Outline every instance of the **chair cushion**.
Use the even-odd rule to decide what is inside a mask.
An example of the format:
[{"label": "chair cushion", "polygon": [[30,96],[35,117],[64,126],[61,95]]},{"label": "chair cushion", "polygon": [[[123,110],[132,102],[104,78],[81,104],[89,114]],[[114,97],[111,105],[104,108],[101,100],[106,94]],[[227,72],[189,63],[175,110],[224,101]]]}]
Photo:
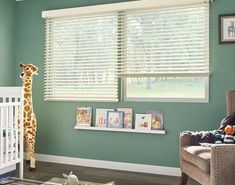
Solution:
[{"label": "chair cushion", "polygon": [[210,172],[210,163],[211,153],[211,149],[210,147],[196,146],[187,146],[182,149],[182,153],[181,154],[183,159],[193,164],[198,167],[205,172],[208,173]]}]

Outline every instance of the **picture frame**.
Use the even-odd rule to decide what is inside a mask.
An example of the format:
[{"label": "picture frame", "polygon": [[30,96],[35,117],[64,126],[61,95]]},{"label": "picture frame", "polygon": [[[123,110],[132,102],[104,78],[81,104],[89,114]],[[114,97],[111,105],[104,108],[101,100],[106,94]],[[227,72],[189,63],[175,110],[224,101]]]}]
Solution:
[{"label": "picture frame", "polygon": [[151,114],[151,130],[162,130],[164,129],[163,118],[163,112],[160,110],[147,110],[146,112],[147,114]]},{"label": "picture frame", "polygon": [[107,127],[107,112],[110,111],[114,111],[114,109],[109,109],[97,108],[96,111],[96,120],[95,125],[96,127],[100,127],[104,128]]},{"label": "picture frame", "polygon": [[124,112],[118,111],[108,111],[107,116],[107,124],[108,128],[123,128],[124,126]]},{"label": "picture frame", "polygon": [[150,114],[136,114],[135,117],[135,129],[142,130],[151,130],[151,121],[152,115]]},{"label": "picture frame", "polygon": [[132,108],[117,108],[117,112],[118,111],[124,112],[124,128],[128,129],[132,129],[132,124],[133,110]]},{"label": "picture frame", "polygon": [[77,126],[91,126],[92,118],[92,107],[83,107],[79,106],[77,107],[76,122]]},{"label": "picture frame", "polygon": [[219,43],[222,44],[228,44],[235,43],[235,13],[233,14],[229,14],[219,15]]}]

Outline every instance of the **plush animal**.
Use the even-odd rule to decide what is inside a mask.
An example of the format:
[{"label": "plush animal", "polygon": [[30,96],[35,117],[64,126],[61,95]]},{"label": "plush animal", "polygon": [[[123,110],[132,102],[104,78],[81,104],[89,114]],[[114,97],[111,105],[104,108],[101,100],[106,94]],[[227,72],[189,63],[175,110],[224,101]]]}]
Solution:
[{"label": "plush animal", "polygon": [[72,170],[69,174],[70,175],[63,174],[63,177],[67,179],[66,185],[79,185],[79,182],[77,176],[73,174]]},{"label": "plush animal", "polygon": [[228,123],[224,129],[223,134],[218,134],[220,133],[215,134],[214,136],[216,139],[215,143],[217,144],[228,143],[226,144],[231,144],[235,143],[235,139],[234,132],[235,134],[235,129],[234,125],[229,125]]},{"label": "plush animal", "polygon": [[235,132],[235,128],[231,125],[227,125],[224,130],[225,134],[223,141],[224,143],[233,144],[235,139],[234,132]]},{"label": "plush animal", "polygon": [[[77,176],[73,174],[72,170],[69,174],[70,175],[63,174],[63,177],[67,179],[65,180],[68,181],[64,184],[66,185],[79,185],[79,182]],[[103,185],[115,185],[115,182],[113,181],[105,184]],[[89,184],[85,184],[85,185],[89,185],[90,183]]]},{"label": "plush animal", "polygon": [[32,91],[32,88],[33,76],[38,74],[38,67],[37,67],[32,64],[20,64],[20,66],[23,69],[20,76],[22,78],[24,94],[24,146],[26,154],[26,162],[29,162],[30,164],[29,170],[31,171],[35,170],[36,166],[35,165],[36,162],[35,157],[35,143],[37,126],[37,122],[36,117],[33,110]]},{"label": "plush animal", "polygon": [[212,136],[215,138],[214,141],[215,139],[214,143],[217,144],[222,144],[223,143],[224,135],[225,134],[221,134],[217,133]]}]

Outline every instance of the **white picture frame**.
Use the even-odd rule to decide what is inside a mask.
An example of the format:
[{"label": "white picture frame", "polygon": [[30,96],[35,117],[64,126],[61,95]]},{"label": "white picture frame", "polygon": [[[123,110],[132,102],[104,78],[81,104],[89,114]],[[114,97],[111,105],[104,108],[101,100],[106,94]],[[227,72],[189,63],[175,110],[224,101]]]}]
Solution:
[{"label": "white picture frame", "polygon": [[135,119],[135,129],[144,130],[151,130],[151,121],[152,115],[150,114],[136,114]]}]

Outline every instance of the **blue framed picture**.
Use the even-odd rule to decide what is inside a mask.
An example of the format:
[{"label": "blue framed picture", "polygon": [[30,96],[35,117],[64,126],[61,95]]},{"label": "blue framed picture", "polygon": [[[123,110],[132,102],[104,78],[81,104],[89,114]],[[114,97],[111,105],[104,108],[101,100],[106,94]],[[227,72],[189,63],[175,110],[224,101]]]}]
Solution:
[{"label": "blue framed picture", "polygon": [[108,128],[123,128],[124,126],[124,112],[118,111],[108,111],[107,113],[107,117],[108,125],[107,123]]}]

